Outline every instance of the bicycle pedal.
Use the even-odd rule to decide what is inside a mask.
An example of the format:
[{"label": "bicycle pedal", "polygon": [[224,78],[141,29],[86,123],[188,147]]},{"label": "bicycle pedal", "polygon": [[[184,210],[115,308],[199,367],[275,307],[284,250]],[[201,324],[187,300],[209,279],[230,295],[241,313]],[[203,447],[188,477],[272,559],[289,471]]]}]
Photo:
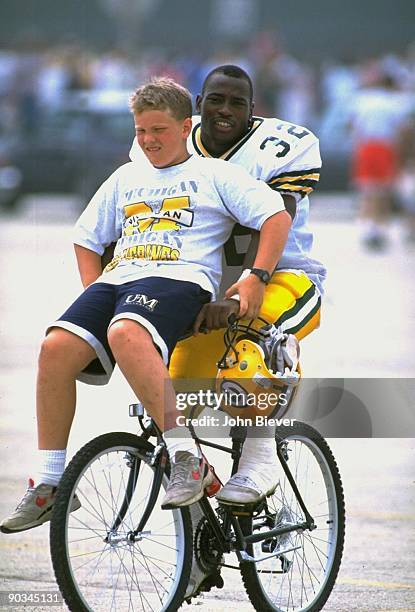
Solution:
[{"label": "bicycle pedal", "polygon": [[188,605],[192,605],[192,600],[196,598],[202,598],[205,592],[210,592],[212,588],[216,588],[221,589],[224,587],[224,581],[219,571],[208,575],[199,586],[196,592],[195,592],[189,597],[184,600]]},{"label": "bicycle pedal", "polygon": [[220,589],[224,587],[224,582],[220,572],[218,572],[213,574],[209,574],[206,578],[202,583],[199,590],[202,592],[209,592],[213,587]]},{"label": "bicycle pedal", "polygon": [[224,503],[219,501],[219,505],[234,516],[244,516],[242,517],[252,516],[258,507],[258,503],[250,504],[240,504],[242,505]]}]

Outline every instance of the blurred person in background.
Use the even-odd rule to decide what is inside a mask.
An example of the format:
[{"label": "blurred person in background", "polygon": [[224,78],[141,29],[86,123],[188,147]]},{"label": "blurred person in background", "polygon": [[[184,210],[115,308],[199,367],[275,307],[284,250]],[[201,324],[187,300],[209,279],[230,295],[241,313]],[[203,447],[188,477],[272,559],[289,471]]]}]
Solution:
[{"label": "blurred person in background", "polygon": [[[316,91],[313,73],[310,66],[298,60],[285,49],[280,36],[277,31],[261,31],[256,35],[250,50],[250,54],[255,70],[247,69],[255,85],[256,110],[258,114],[275,116],[298,125],[309,124],[313,121]],[[241,62],[231,62],[239,65]]]},{"label": "blurred person in background", "polygon": [[330,59],[322,63],[321,68],[320,85],[322,101],[325,107],[336,106],[343,103],[347,100],[351,100],[355,93],[359,85],[359,76],[357,67],[354,61],[348,57],[344,57],[336,61]]},{"label": "blurred person in background", "polygon": [[410,243],[415,245],[415,97],[413,101],[412,111],[407,121],[403,126],[400,132],[400,137],[398,143],[398,149],[402,162],[398,178],[396,189],[399,204],[401,205],[403,210],[406,240]]},{"label": "blurred person in background", "polygon": [[367,82],[353,99],[351,111],[351,127],[354,146],[352,164],[352,178],[359,195],[361,234],[362,243],[370,250],[381,250],[386,247],[388,239],[388,225],[392,209],[393,196],[402,162],[399,148],[400,134],[407,121],[410,108],[409,97],[401,91],[394,77],[373,62],[366,73]]},{"label": "blurred person in background", "polygon": [[91,89],[107,90],[128,89],[133,87],[136,81],[136,71],[133,63],[126,53],[120,49],[115,49],[99,55],[91,63],[90,69],[91,77]]},{"label": "blurred person in background", "polygon": [[23,36],[18,48],[16,68],[12,85],[12,93],[15,105],[17,110],[19,127],[21,133],[26,135],[34,132],[37,127],[41,110],[38,98],[37,81],[38,76],[42,63],[42,57],[43,49],[36,37],[29,34]]}]

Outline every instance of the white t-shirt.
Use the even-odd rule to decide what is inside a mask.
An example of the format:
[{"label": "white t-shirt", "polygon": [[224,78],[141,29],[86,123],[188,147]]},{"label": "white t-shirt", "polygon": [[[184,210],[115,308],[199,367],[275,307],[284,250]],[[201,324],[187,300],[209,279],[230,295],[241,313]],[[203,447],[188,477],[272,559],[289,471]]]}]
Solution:
[{"label": "white t-shirt", "polygon": [[76,224],[74,242],[99,254],[103,253],[106,246],[117,241],[113,259],[96,282],[119,284],[150,276],[164,277],[195,282],[216,297],[221,277],[221,254],[223,245],[229,237],[236,221],[258,231],[266,219],[285,208],[282,197],[263,183],[254,179],[246,170],[217,159],[202,159],[192,155],[187,161],[161,170],[139,162],[130,162],[117,169],[98,190]]}]

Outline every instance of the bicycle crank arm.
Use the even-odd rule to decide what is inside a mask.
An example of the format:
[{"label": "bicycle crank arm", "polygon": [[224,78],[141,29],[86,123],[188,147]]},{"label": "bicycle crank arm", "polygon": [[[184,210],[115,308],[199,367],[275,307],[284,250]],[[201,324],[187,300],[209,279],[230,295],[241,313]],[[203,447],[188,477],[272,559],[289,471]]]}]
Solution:
[{"label": "bicycle crank arm", "polygon": [[267,555],[260,557],[253,557],[244,551],[239,551],[239,555],[242,561],[257,563],[261,562],[268,559],[275,557],[279,557],[286,553],[291,552],[297,550],[301,548],[301,546],[297,546],[286,549]]},{"label": "bicycle crank arm", "polygon": [[[309,529],[309,525],[305,522],[301,523],[295,524],[288,523],[284,526],[274,528],[268,531],[249,535],[244,537],[245,543],[254,543],[262,541],[267,539],[296,531],[305,531]],[[316,528],[313,523],[313,529]]]}]

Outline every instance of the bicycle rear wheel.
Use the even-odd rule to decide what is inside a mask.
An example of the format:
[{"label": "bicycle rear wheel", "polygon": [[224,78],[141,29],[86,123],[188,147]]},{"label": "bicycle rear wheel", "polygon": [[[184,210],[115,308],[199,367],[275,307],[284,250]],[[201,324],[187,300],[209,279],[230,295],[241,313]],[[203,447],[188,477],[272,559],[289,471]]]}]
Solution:
[{"label": "bicycle rear wheel", "polygon": [[[317,528],[294,531],[249,546],[248,553],[257,558],[279,552],[279,555],[256,563],[250,562],[241,563],[241,573],[248,596],[256,610],[286,612],[316,612],[322,609],[332,590],[339,569],[344,543],[345,518],[344,497],[339,471],[330,449],[323,437],[310,426],[297,422],[294,427],[276,428],[277,442],[283,450],[289,468],[308,511],[313,518]],[[274,527],[305,522],[306,517],[281,466],[281,478],[276,490],[267,500],[266,508],[258,515],[243,522],[244,533],[258,533]]]},{"label": "bicycle rear wheel", "polygon": [[[140,611],[154,610],[175,611],[182,603],[189,577],[192,557],[192,535],[189,509],[160,510],[161,496],[168,480],[166,472],[161,473],[162,468],[149,464],[155,446],[130,433],[111,433],[102,435],[85,445],[74,457],[65,471],[58,489],[51,524],[50,540],[52,560],[57,582],[69,609],[77,612],[92,611]],[[151,512],[139,536],[132,535],[144,514]],[[75,494],[81,505],[76,511],[70,509]],[[154,484],[158,474],[163,485]],[[156,502],[151,503],[152,491]]]}]

